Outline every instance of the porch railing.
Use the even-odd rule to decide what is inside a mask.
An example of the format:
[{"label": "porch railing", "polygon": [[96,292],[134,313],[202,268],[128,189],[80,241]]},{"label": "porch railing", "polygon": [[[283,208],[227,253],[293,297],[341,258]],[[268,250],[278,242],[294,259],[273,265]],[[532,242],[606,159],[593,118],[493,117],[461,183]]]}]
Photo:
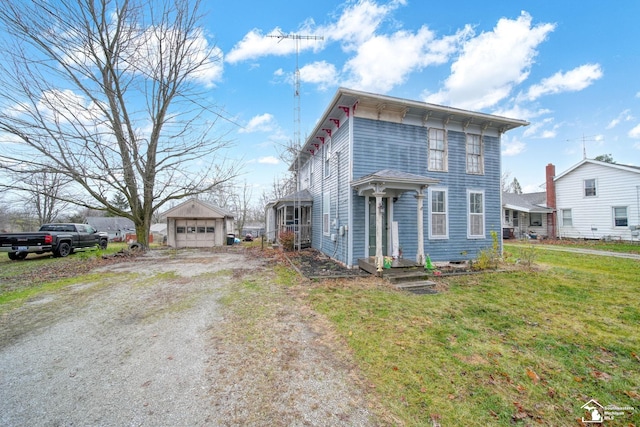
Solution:
[{"label": "porch railing", "polygon": [[296,243],[303,245],[310,245],[311,241],[311,235],[312,229],[311,225],[279,225],[277,230],[277,234],[276,239],[280,238],[279,237],[280,233],[285,232],[292,232],[296,234]]}]

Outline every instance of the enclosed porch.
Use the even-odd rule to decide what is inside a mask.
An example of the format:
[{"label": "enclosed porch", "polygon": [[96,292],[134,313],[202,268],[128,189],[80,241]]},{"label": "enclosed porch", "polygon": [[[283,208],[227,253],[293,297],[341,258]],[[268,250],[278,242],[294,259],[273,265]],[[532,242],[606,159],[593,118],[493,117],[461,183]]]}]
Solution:
[{"label": "enclosed porch", "polygon": [[275,217],[273,235],[271,240],[280,244],[281,236],[285,233],[294,233],[294,246],[296,249],[310,247],[312,235],[312,215],[313,199],[307,190],[303,190],[287,196],[278,200],[273,206]]}]

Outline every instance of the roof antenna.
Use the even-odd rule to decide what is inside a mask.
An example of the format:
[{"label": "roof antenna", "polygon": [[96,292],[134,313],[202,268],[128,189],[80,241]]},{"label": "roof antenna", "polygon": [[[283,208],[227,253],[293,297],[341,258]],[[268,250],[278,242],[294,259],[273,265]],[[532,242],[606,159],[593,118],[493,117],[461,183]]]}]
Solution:
[{"label": "roof antenna", "polygon": [[325,37],[312,35],[285,34],[281,30],[278,35],[269,35],[266,37],[277,38],[279,42],[285,39],[293,39],[295,42],[296,60],[294,84],[295,86],[294,97],[295,101],[294,114],[295,127],[294,132],[294,142],[296,153],[296,160],[297,164],[296,169],[296,197],[294,201],[294,222],[295,220],[295,212],[298,211],[298,222],[297,226],[298,230],[295,237],[295,246],[298,251],[301,249],[301,226],[302,219],[301,215],[300,189],[300,153],[302,146],[300,139],[301,132],[300,127],[301,127],[300,86],[299,53],[299,44],[300,40],[323,40]]}]

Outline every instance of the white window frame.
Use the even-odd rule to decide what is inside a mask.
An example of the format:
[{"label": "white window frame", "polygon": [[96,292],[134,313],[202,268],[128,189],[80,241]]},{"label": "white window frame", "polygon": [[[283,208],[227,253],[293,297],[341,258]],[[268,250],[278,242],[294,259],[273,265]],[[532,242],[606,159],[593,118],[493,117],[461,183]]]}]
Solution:
[{"label": "white window frame", "polygon": [[[484,175],[484,154],[483,139],[482,135],[476,134],[466,134],[466,141],[465,145],[466,151],[466,174]],[[477,147],[478,153],[474,152],[469,148]],[[477,163],[477,168],[475,167],[475,163]]]},{"label": "white window frame", "polygon": [[[467,190],[467,237],[470,239],[484,239],[486,235],[485,212],[486,214],[485,205],[485,190]],[[481,212],[477,213],[472,211],[471,196],[476,194],[480,194],[482,198],[481,208]],[[482,229],[480,234],[473,234],[472,225],[472,217],[480,217],[481,221],[481,227]]]},{"label": "white window frame", "polygon": [[[629,210],[627,206],[614,206],[612,207],[613,227],[616,228],[627,228],[629,223]],[[624,217],[621,217],[616,216],[616,210],[619,209],[624,209],[625,214]],[[617,225],[616,220],[619,219],[623,219],[624,218],[626,224],[622,225]]]},{"label": "white window frame", "polygon": [[[541,213],[531,212],[533,213],[529,213],[529,226],[534,227],[539,227],[543,225],[544,221],[543,214]],[[533,224],[533,219],[534,215],[537,216],[539,215],[540,219],[540,224],[537,225]]]},{"label": "white window frame", "polygon": [[[597,189],[597,181],[594,177],[590,179],[585,179],[583,182],[583,195],[585,198],[588,197],[597,197],[598,192]],[[594,194],[587,194],[587,189],[589,188],[591,191],[591,187],[586,187],[588,182],[593,182],[593,187],[592,189]]]},{"label": "white window frame", "polygon": [[323,212],[323,226],[322,230],[324,236],[330,236],[330,194],[327,190],[327,192],[323,193],[323,202],[322,206]]},{"label": "white window frame", "polygon": [[330,168],[331,150],[331,139],[329,138],[327,142],[325,144],[323,148],[323,176],[326,178],[330,176],[331,172]]},{"label": "white window frame", "polygon": [[[428,170],[446,172],[448,171],[448,151],[447,134],[446,130],[438,128],[429,128],[427,137],[428,147]],[[440,168],[435,164],[436,160],[434,154],[440,153],[442,157],[441,161],[442,163]],[[442,142],[442,149],[438,147],[434,148],[435,142]]]},{"label": "white window frame", "polygon": [[[448,197],[448,189],[441,187],[430,187],[428,193],[429,224],[429,239],[434,240],[440,240],[449,238],[449,220]],[[433,193],[444,193],[444,212],[433,212]],[[433,230],[434,218],[436,216],[444,216],[444,234],[434,234]]]},{"label": "white window frame", "polygon": [[[573,226],[572,219],[572,210],[570,209],[561,209],[561,215],[562,226],[567,227],[571,227]],[[568,219],[568,224],[567,222]]]}]

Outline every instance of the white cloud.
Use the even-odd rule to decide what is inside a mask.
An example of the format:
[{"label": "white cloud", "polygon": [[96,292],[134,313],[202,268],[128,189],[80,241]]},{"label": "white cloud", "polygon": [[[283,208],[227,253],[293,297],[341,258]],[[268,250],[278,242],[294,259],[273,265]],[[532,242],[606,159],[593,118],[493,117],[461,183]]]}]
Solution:
[{"label": "white cloud", "polygon": [[535,100],[544,95],[579,91],[591,85],[596,80],[600,79],[603,75],[602,69],[599,64],[586,64],[569,71],[565,73],[559,72],[548,78],[543,79],[541,83],[530,87],[525,97],[531,101]]},{"label": "white cloud", "polygon": [[503,139],[502,144],[502,149],[501,154],[506,157],[513,156],[520,154],[526,150],[526,145],[524,142],[517,140],[511,140]]},{"label": "white cloud", "polygon": [[258,163],[263,164],[265,164],[276,165],[280,163],[280,160],[277,158],[273,156],[267,156],[258,159]]},{"label": "white cloud", "polygon": [[382,23],[390,14],[400,6],[406,5],[406,1],[402,0],[392,1],[385,5],[380,5],[370,0],[360,0],[356,2],[350,2],[335,23],[322,27],[318,27],[317,31],[326,35],[331,40],[337,41],[341,43],[344,51],[349,52],[358,50],[358,47],[374,36]]},{"label": "white cloud", "polygon": [[303,66],[300,70],[300,80],[303,82],[316,84],[323,90],[332,85],[335,85],[338,73],[335,66],[325,61],[319,61]]},{"label": "white cloud", "polygon": [[348,74],[346,86],[353,88],[385,93],[391,90],[395,86],[403,83],[411,72],[420,70],[431,65],[444,64],[456,50],[459,44],[471,31],[470,27],[466,27],[452,36],[436,39],[434,33],[424,25],[415,33],[402,30],[389,35],[383,35],[373,36],[359,46],[356,55],[345,63],[344,71]]},{"label": "white cloud", "polygon": [[483,33],[465,42],[460,57],[451,65],[451,75],[446,79],[444,87],[440,92],[426,96],[426,102],[443,103],[462,108],[479,109],[490,107],[507,97],[513,88],[525,80],[537,54],[537,48],[556,27],[549,23],[532,26],[532,18],[528,13],[522,12],[521,16],[514,20],[504,18],[500,19],[492,31]]},{"label": "white cloud", "polygon": [[275,126],[274,115],[267,113],[261,115],[255,116],[249,121],[245,127],[240,129],[239,132],[240,133],[269,132],[273,130]]},{"label": "white cloud", "polygon": [[633,120],[634,118],[631,114],[631,110],[627,109],[623,111],[614,119],[607,125],[606,129],[612,129],[622,122],[625,122]]},{"label": "white cloud", "polygon": [[537,121],[531,124],[523,133],[523,137],[530,137],[549,138],[554,137],[556,133],[557,125],[550,130],[549,131],[548,126],[552,125],[554,120],[553,118],[545,118],[545,119]]},{"label": "white cloud", "polygon": [[638,139],[640,139],[640,124],[638,124],[628,132],[628,136],[631,138]]}]

